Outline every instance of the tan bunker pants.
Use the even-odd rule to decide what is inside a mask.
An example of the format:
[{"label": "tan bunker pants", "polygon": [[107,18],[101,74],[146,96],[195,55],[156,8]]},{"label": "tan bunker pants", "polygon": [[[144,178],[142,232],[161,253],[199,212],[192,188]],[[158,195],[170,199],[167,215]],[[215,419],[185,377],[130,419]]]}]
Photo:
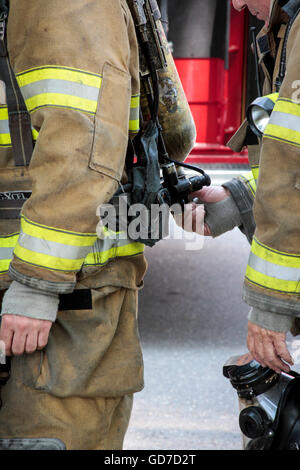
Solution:
[{"label": "tan bunker pants", "polygon": [[3,405],[0,414],[0,439],[38,439],[47,438],[58,439],[63,442],[68,450],[88,450],[121,449],[129,421],[132,405],[132,393],[143,389],[143,363],[137,326],[137,290],[114,287],[107,287],[96,290],[83,289],[79,284],[74,294],[80,296],[75,299],[80,308],[72,311],[68,295],[61,297],[61,309],[51,330],[48,345],[43,351],[12,358],[12,376],[2,390]]}]

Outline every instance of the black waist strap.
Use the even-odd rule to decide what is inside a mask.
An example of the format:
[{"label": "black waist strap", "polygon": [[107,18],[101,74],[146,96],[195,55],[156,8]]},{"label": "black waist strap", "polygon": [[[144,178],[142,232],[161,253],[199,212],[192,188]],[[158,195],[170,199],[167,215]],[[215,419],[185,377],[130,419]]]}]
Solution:
[{"label": "black waist strap", "polygon": [[59,297],[60,299],[58,311],[73,310],[92,310],[92,297],[90,289],[79,289],[74,291],[70,294],[60,294]]}]

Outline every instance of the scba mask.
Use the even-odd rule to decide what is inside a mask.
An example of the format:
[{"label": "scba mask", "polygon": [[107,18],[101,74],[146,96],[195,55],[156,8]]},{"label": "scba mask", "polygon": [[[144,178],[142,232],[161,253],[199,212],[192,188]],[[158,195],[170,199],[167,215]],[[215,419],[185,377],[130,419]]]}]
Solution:
[{"label": "scba mask", "polygon": [[242,356],[235,356],[229,359],[223,366],[223,375],[228,378],[238,395],[240,412],[239,419],[239,424],[243,437],[243,445],[245,450],[300,450],[300,375],[294,371],[278,374],[267,367],[263,367],[256,361],[251,358],[250,353]]}]

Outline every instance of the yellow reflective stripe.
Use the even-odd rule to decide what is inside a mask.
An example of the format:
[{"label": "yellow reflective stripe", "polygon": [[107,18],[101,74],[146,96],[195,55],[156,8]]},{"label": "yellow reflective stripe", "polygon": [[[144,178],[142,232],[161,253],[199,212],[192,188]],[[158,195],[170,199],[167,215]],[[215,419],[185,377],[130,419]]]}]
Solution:
[{"label": "yellow reflective stripe", "polygon": [[63,271],[78,271],[81,267],[83,263],[83,259],[66,259],[49,255],[38,253],[27,249],[17,244],[14,253],[19,259],[27,263],[31,264],[48,269],[58,270]]},{"label": "yellow reflective stripe", "polygon": [[44,93],[32,97],[25,100],[27,108],[30,113],[41,107],[51,106],[58,107],[66,107],[82,111],[88,113],[95,114],[97,107],[97,101],[93,101],[91,100],[73,96],[69,95],[65,95],[62,93]]},{"label": "yellow reflective stripe", "polygon": [[6,105],[0,107],[0,120],[3,121],[8,121],[8,109]]},{"label": "yellow reflective stripe", "polygon": [[140,104],[140,95],[133,95],[131,99],[131,108],[138,108]]},{"label": "yellow reflective stripe", "polygon": [[[0,108],[0,147],[11,147],[12,145],[9,127],[8,114],[8,110],[7,106],[3,106],[1,107]],[[33,140],[37,140],[39,132],[34,129],[32,129]]]},{"label": "yellow reflective stripe", "polygon": [[0,134],[0,147],[11,147],[12,145],[10,134]]},{"label": "yellow reflective stripe", "polygon": [[84,265],[100,265],[105,264],[111,259],[120,257],[135,256],[144,252],[145,245],[137,242],[130,242],[126,245],[120,246],[116,246],[104,251],[99,252],[93,252],[89,253],[84,262]]},{"label": "yellow reflective stripe", "polygon": [[[42,107],[50,106],[53,107],[64,107],[90,114],[95,114],[98,106],[99,91],[102,83],[102,75],[62,66],[47,66],[27,70],[17,74],[17,80],[23,94],[27,108],[32,113]],[[140,95],[133,95],[131,99],[129,129],[132,132],[138,132],[139,128],[139,111]],[[37,137],[37,133],[35,133],[35,140]]]},{"label": "yellow reflective stripe", "polygon": [[254,179],[257,181],[259,176],[259,169],[258,165],[256,168],[255,166],[251,168],[252,174]]},{"label": "yellow reflective stripe", "polygon": [[285,142],[293,145],[300,146],[300,106],[288,99],[280,98],[276,103],[273,111],[271,115],[270,120],[265,130],[264,137]]},{"label": "yellow reflective stripe", "polygon": [[[0,273],[7,272],[13,255],[13,253],[21,260],[30,264],[49,269],[64,271],[78,271],[83,265],[102,265],[117,257],[125,257],[138,255],[144,252],[144,244],[122,239],[117,242],[121,246],[115,246],[105,249],[105,246],[116,245],[116,237],[110,232],[111,238],[104,241],[97,239],[96,243],[90,248],[90,252],[85,258],[75,259],[71,259],[49,255],[33,251],[25,247],[18,243],[22,237],[22,233],[16,233],[6,236],[0,237]],[[100,250],[102,246],[104,249]],[[52,243],[48,241],[48,244]]]},{"label": "yellow reflective stripe", "polygon": [[274,103],[276,103],[276,102],[278,99],[279,94],[280,93],[276,92],[268,95],[265,96],[269,99]]},{"label": "yellow reflective stripe", "polygon": [[19,233],[14,233],[5,236],[1,236],[0,239],[0,248],[15,247],[19,236]]},{"label": "yellow reflective stripe", "polygon": [[275,291],[291,294],[300,293],[300,254],[292,254],[279,251],[266,246],[254,237],[248,262],[246,273],[246,279],[251,283],[266,289],[271,289]]},{"label": "yellow reflective stripe", "polygon": [[17,75],[17,80],[23,94],[27,108],[31,112],[41,107],[49,106],[66,107],[82,111],[88,113],[95,114],[97,108],[99,92],[102,81],[102,75],[64,67],[46,66],[36,69],[32,69],[21,73]]},{"label": "yellow reflective stripe", "polygon": [[7,272],[11,261],[14,248],[16,245],[19,235],[18,233],[14,233],[6,236],[1,236],[0,239],[0,273],[2,274]]},{"label": "yellow reflective stripe", "polygon": [[264,260],[271,263],[281,266],[300,269],[300,254],[291,254],[278,251],[270,248],[263,244],[254,237],[252,244],[251,250],[255,255]]},{"label": "yellow reflective stripe", "polygon": [[243,180],[243,181],[248,187],[253,195],[254,197],[256,193],[256,181],[253,175],[253,172],[248,172],[243,175],[240,175],[239,178]]},{"label": "yellow reflective stripe", "polygon": [[131,98],[130,115],[129,127],[129,131],[134,132],[138,132],[140,123],[139,120],[140,97],[141,96],[137,95],[136,95]]},{"label": "yellow reflective stripe", "polygon": [[0,146],[5,147],[7,147],[12,145],[11,140],[9,129],[8,118],[8,109],[6,105],[0,107]]},{"label": "yellow reflective stripe", "polygon": [[21,230],[14,253],[19,259],[25,262],[49,269],[68,271],[76,271],[80,269],[86,256],[93,246],[97,238],[96,234],[86,234],[60,230],[35,223],[22,216],[21,219]]},{"label": "yellow reflective stripe", "polygon": [[254,284],[263,288],[269,289],[280,292],[291,294],[300,294],[300,281],[288,281],[274,278],[266,275],[260,272],[255,270],[249,266],[247,266],[246,274],[246,278],[250,283]]},{"label": "yellow reflective stripe", "polygon": [[295,146],[300,146],[300,131],[298,132],[285,129],[280,126],[274,125],[269,123],[264,134],[264,137],[273,140],[281,141]]},{"label": "yellow reflective stripe", "polygon": [[76,247],[85,247],[93,245],[97,238],[96,234],[92,233],[80,233],[68,231],[65,231],[44,225],[38,224],[28,219],[23,215],[21,217],[21,225],[22,231],[26,234],[36,238],[40,238],[42,240],[55,242]]},{"label": "yellow reflective stripe", "polygon": [[280,98],[276,103],[274,107],[274,111],[282,112],[296,116],[300,116],[300,105],[291,100],[290,100],[286,98]]},{"label": "yellow reflective stripe", "polygon": [[82,70],[69,68],[70,67],[52,66],[44,66],[39,68],[30,69],[17,74],[17,80],[20,87],[23,87],[39,81],[47,79],[54,80],[64,80],[98,88],[100,88],[102,76],[100,74],[96,74]]},{"label": "yellow reflective stripe", "polygon": [[38,139],[39,133],[37,130],[33,129],[32,128],[32,132],[33,140],[36,141]]},{"label": "yellow reflective stripe", "polygon": [[12,259],[7,259],[9,260],[0,260],[0,274],[3,274],[8,272],[11,260]]}]

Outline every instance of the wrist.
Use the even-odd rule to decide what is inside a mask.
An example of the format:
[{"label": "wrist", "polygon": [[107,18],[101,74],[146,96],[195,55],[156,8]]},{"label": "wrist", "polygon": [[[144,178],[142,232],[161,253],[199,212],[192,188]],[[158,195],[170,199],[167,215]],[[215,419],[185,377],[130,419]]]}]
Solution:
[{"label": "wrist", "polygon": [[254,307],[252,307],[248,315],[248,320],[253,323],[261,327],[272,331],[286,333],[291,330],[294,322],[294,317],[288,315],[271,312]]},{"label": "wrist", "polygon": [[208,226],[210,230],[211,234],[214,238],[226,232],[231,230],[237,226],[240,226],[242,223],[239,210],[228,190],[229,194],[226,198],[218,202],[205,204],[205,210],[206,214],[205,218],[205,222]]},{"label": "wrist", "polygon": [[6,315],[17,315],[42,320],[55,321],[57,316],[59,301],[59,295],[57,294],[47,293],[27,286],[15,281],[13,281],[4,296],[2,301],[1,316]]}]

